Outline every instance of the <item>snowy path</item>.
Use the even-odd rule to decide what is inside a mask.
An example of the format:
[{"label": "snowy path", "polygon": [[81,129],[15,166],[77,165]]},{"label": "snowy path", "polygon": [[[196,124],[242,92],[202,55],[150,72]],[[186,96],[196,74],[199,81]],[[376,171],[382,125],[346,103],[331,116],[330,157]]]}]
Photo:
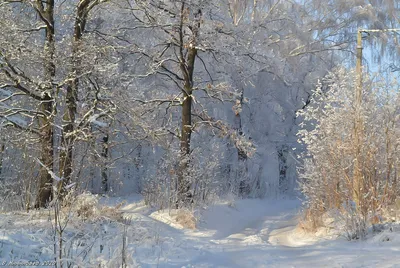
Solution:
[{"label": "snowy path", "polygon": [[[277,201],[263,200],[238,200],[233,207],[225,204],[211,206],[203,212],[196,230],[183,229],[169,217],[167,212],[153,212],[137,200],[131,200],[122,208],[125,217],[131,219],[127,232],[127,251],[130,267],[245,267],[400,267],[400,234],[395,232],[379,234],[365,241],[348,242],[342,238],[334,240],[321,240],[301,233],[296,228],[300,206],[298,201],[282,200]],[[47,218],[39,215],[22,213],[0,214],[0,263],[14,259],[32,260],[36,258],[45,260],[52,256],[52,236],[51,225]],[[93,223],[82,224],[77,221],[71,223],[66,236],[82,237],[81,241],[93,243],[90,254],[79,260],[79,267],[99,267],[100,262],[105,267],[119,267],[122,240],[121,223],[110,221],[99,224]],[[84,249],[78,245],[74,250],[74,261]]]},{"label": "snowy path", "polygon": [[[174,241],[174,246],[170,248],[166,245],[164,254],[157,260],[157,265],[153,262],[139,261],[145,267],[242,267],[400,267],[400,239],[387,242],[380,242],[380,236],[375,237],[373,241],[357,242],[349,242],[342,239],[331,241],[323,241],[303,234],[296,229],[298,220],[299,202],[286,200],[276,201],[242,200],[237,203],[234,208],[223,205],[211,207],[204,214],[197,230],[192,231],[171,229],[168,223],[159,222],[160,232],[164,227],[169,230],[163,230],[163,235],[171,237]],[[175,245],[179,248],[174,250]]]}]

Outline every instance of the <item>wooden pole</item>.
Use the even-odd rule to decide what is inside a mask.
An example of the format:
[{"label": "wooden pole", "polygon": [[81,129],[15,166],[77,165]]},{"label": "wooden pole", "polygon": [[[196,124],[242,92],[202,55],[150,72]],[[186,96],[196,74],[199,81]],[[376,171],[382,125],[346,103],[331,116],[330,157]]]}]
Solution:
[{"label": "wooden pole", "polygon": [[356,71],[356,77],[357,81],[356,86],[356,98],[357,104],[361,104],[362,84],[362,49],[363,51],[362,42],[362,33],[365,31],[361,29],[359,29],[357,33],[357,51],[356,56],[357,54]]},{"label": "wooden pole", "polygon": [[354,144],[355,158],[353,180],[353,186],[354,190],[353,197],[356,204],[357,211],[360,211],[362,203],[362,192],[363,182],[361,162],[361,146],[362,148],[361,140],[363,127],[361,117],[362,93],[362,36],[363,30],[359,29],[357,33],[357,50],[356,57],[357,55],[356,70],[356,75],[355,98],[355,114],[354,137]]}]

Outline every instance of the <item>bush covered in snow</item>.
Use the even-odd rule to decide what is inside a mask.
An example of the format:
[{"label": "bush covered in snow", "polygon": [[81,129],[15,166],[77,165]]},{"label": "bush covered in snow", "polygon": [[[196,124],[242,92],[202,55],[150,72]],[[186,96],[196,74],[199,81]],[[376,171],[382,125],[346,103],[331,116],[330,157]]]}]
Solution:
[{"label": "bush covered in snow", "polygon": [[73,214],[83,220],[96,221],[102,218],[107,218],[118,221],[122,220],[122,214],[119,210],[123,203],[118,204],[113,207],[103,205],[99,204],[100,196],[88,192],[84,192],[80,194],[76,195],[72,190],[66,197],[63,201],[64,206],[62,209],[63,212],[67,214]]},{"label": "bush covered in snow", "polygon": [[303,119],[302,128],[298,133],[299,141],[307,147],[306,152],[301,154],[304,164],[300,171],[302,192],[307,196],[307,215],[311,220],[312,225],[317,225],[321,216],[330,209],[339,210],[347,219],[349,235],[352,239],[362,237],[368,225],[378,223],[383,220],[383,215],[390,205],[394,203],[399,191],[398,183],[400,167],[400,96],[399,85],[395,79],[385,79],[378,77],[365,79],[362,89],[361,106],[357,105],[355,94],[355,74],[344,69],[339,69],[326,77],[313,92],[311,102],[307,109],[300,111],[299,116]]}]

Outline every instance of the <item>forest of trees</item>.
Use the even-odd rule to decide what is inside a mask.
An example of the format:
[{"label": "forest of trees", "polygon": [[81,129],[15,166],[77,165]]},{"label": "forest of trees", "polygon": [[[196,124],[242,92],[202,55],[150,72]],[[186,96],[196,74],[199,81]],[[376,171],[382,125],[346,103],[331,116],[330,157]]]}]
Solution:
[{"label": "forest of trees", "polygon": [[398,193],[399,159],[400,153],[398,69],[396,58],[400,51],[398,41],[399,32],[379,32],[362,36],[367,49],[363,72],[380,71],[380,76],[364,76],[362,104],[363,136],[356,139],[364,145],[354,145],[354,97],[355,77],[350,70],[355,66],[357,28],[378,29],[399,28],[400,3],[395,0],[47,0],[0,0],[0,209],[27,209],[45,207],[55,196],[61,199],[70,192],[79,193],[85,191],[109,195],[142,194],[148,204],[159,208],[195,206],[227,193],[240,197],[274,197],[297,194],[299,187],[308,201],[309,214],[314,220],[325,211],[355,200],[353,178],[358,171],[364,178],[355,198],[369,201],[357,206],[364,218],[371,214],[376,221],[383,206],[395,201]]}]

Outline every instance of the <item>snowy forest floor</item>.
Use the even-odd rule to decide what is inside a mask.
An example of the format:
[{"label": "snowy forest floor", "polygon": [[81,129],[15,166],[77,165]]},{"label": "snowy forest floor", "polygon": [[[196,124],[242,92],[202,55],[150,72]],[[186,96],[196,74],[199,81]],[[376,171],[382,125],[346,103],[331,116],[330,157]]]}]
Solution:
[{"label": "snowy forest floor", "polygon": [[[322,235],[317,236],[304,233],[297,227],[300,209],[300,202],[296,200],[241,200],[233,202],[222,202],[204,209],[199,215],[196,230],[183,229],[167,212],[155,212],[144,205],[140,197],[130,196],[120,208],[126,220],[121,221],[100,217],[94,220],[83,221],[76,218],[71,218],[64,233],[64,261],[70,263],[72,267],[120,267],[123,258],[129,267],[297,267],[400,267],[400,233],[385,231],[362,241],[347,242],[344,237],[330,237]],[[11,262],[37,261],[41,262],[54,259],[54,231],[50,218],[50,212],[43,211],[0,213],[0,266],[8,266]],[[101,202],[110,206],[120,203],[123,199],[110,198]],[[126,244],[122,243],[126,237]]]}]

